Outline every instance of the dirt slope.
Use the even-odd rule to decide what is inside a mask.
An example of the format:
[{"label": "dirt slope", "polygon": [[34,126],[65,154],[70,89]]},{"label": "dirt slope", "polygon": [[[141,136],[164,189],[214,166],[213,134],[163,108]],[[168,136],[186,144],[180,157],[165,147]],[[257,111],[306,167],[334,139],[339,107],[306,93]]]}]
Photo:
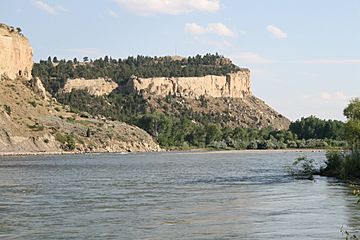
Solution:
[{"label": "dirt slope", "polygon": [[159,147],[147,133],[137,127],[128,125],[124,123],[104,119],[94,118],[86,114],[79,114],[71,113],[67,107],[61,105],[52,99],[44,99],[38,95],[29,87],[29,82],[18,79],[12,80],[3,78],[0,82],[0,154],[9,153],[30,153],[43,152],[52,153],[65,151],[76,152],[89,152],[160,151]]}]

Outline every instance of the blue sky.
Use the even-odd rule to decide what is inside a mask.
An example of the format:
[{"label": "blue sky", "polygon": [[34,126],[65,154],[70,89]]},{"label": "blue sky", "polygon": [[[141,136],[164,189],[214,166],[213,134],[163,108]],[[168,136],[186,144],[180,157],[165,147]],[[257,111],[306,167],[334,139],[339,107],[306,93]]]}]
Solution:
[{"label": "blue sky", "polygon": [[342,111],[351,98],[360,96],[360,1],[355,0],[179,0],[18,0],[1,0],[0,21],[9,25],[21,27],[25,35],[29,38],[34,50],[34,60],[45,59],[49,56],[56,56],[60,58],[86,57],[95,58],[108,55],[118,59],[133,55],[161,56],[178,54],[184,56],[217,52],[231,58],[238,66],[251,68],[252,74],[252,84],[254,94],[264,100],[278,111],[293,120],[304,116],[315,115],[322,118],[343,119]]}]

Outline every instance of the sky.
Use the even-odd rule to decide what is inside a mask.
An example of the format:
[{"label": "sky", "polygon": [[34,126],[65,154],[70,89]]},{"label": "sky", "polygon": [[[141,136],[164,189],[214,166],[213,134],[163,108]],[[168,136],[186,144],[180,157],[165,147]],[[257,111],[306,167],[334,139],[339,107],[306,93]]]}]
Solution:
[{"label": "sky", "polygon": [[54,55],[59,59],[81,59],[85,56],[95,59],[106,55],[116,58],[139,55],[158,56],[176,55],[189,56],[216,52],[232,59],[234,63],[241,67],[248,67],[251,71],[252,87],[254,95],[262,99],[279,112],[293,120],[312,115],[325,119],[335,119],[344,120],[342,112],[352,98],[360,96],[360,0],[194,0],[1,0],[0,22],[20,28],[29,39],[34,51],[34,62]]}]

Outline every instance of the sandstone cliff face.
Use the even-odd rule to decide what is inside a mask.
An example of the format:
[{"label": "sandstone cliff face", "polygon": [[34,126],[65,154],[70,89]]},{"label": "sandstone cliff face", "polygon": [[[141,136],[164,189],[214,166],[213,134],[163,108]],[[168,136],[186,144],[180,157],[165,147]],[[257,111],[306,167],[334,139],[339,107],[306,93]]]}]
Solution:
[{"label": "sandstone cliff face", "polygon": [[88,79],[81,78],[77,79],[68,79],[63,89],[64,92],[70,92],[74,90],[87,90],[89,94],[97,96],[101,96],[110,94],[112,91],[118,87],[118,84],[113,81],[110,79],[101,78],[95,79]]},{"label": "sandstone cliff face", "polygon": [[187,98],[197,98],[203,95],[206,96],[216,98],[243,98],[244,96],[251,95],[250,76],[250,70],[242,70],[235,73],[228,74],[225,76],[220,76],[210,75],[202,77],[189,77],[167,78],[163,77],[155,78],[141,78],[133,77],[129,82],[128,86],[134,91],[141,92],[145,92],[146,94],[165,97],[169,94]]},{"label": "sandstone cliff face", "polygon": [[[67,107],[61,105],[51,99],[38,78],[23,82],[14,79],[19,77],[30,80],[32,67],[32,49],[27,39],[16,29],[0,23],[0,152],[0,156],[5,154],[54,153],[60,153],[67,149],[76,152],[116,152],[149,151],[161,151],[159,146],[143,129],[120,122],[97,118],[85,117],[70,112]],[[117,87],[116,83],[101,79],[90,80],[76,79],[70,82],[71,88],[86,89],[95,95],[107,94]],[[69,141],[73,144],[69,149]]]},{"label": "sandstone cliff face", "polygon": [[31,72],[33,63],[32,58],[33,54],[32,49],[27,38],[26,38],[15,29],[0,23],[0,76],[6,76],[10,78],[10,79],[14,79],[20,76],[28,80],[31,78]]}]

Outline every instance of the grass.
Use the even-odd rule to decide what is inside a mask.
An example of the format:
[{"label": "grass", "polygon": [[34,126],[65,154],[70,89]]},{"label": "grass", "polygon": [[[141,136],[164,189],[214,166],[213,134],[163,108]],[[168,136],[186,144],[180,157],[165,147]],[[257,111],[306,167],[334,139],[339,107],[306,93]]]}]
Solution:
[{"label": "grass", "polygon": [[321,175],[330,176],[340,178],[344,180],[355,180],[353,179],[360,180],[360,150],[349,151],[331,150],[326,153],[326,157],[327,159],[325,168],[321,170]]}]

